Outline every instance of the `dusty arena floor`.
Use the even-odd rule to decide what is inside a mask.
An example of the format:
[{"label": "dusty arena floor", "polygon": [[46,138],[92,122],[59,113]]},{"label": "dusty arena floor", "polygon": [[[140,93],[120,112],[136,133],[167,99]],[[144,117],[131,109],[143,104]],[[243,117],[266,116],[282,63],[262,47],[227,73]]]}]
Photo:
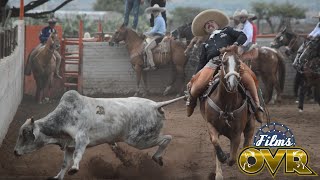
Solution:
[{"label": "dusty arena floor", "polygon": [[[163,129],[163,133],[172,135],[173,139],[170,144],[164,156],[164,166],[160,167],[151,160],[151,156],[155,152],[156,148],[140,151],[130,147],[124,143],[120,143],[120,147],[125,151],[124,156],[125,161],[130,165],[125,167],[112,151],[109,145],[102,145],[91,148],[86,151],[80,165],[80,170],[76,175],[72,176],[66,175],[64,179],[126,179],[153,180],[180,179],[195,180],[208,179],[214,170],[215,165],[213,156],[212,155],[213,147],[209,139],[205,123],[200,114],[198,108],[190,119],[185,116],[185,111],[184,100],[165,108],[167,120]],[[50,176],[54,176],[59,172],[63,157],[63,153],[58,147],[51,145],[32,153],[18,158],[14,156],[13,151],[19,128],[28,117],[33,116],[37,119],[46,115],[54,109],[58,102],[58,100],[50,104],[42,105],[35,104],[30,98],[24,98],[11,124],[6,137],[0,149],[0,180],[19,179],[25,179],[36,180],[45,179]],[[292,131],[296,138],[297,145],[304,148],[309,154],[310,157],[309,166],[320,175],[320,142],[319,129],[320,121],[319,117],[320,107],[315,104],[306,104],[304,113],[299,113],[293,101],[287,100],[286,103],[280,106],[275,105],[268,106],[272,117],[272,121],[280,122],[288,126]],[[265,169],[257,176],[248,176],[241,173],[236,164],[231,167],[222,164],[223,174],[226,179],[258,179],[263,180],[272,178],[269,172]],[[320,179],[320,177],[309,177],[287,176],[283,175],[283,163],[275,179]],[[225,151],[229,151],[229,142],[226,138],[221,137],[221,143]],[[160,101],[169,99],[171,97],[151,97],[150,99]],[[256,123],[256,131],[260,126]]]}]

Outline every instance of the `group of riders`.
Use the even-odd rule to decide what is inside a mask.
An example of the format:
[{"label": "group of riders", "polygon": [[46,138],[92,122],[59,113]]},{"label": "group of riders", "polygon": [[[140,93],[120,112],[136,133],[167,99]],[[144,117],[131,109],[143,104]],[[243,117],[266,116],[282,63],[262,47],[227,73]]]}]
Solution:
[{"label": "group of riders", "polygon": [[[241,46],[244,51],[248,50],[252,45],[256,43],[256,39],[257,29],[252,22],[255,16],[253,14],[249,14],[246,10],[236,11],[233,16],[234,23],[234,27],[229,26],[229,17],[222,11],[215,9],[209,9],[198,14],[194,19],[192,23],[192,32],[195,37],[200,37],[207,36],[209,37],[201,46],[200,60],[195,72],[187,86],[189,94],[187,102],[187,116],[191,116],[197,103],[197,98],[204,92],[210,81],[211,81],[216,70],[218,70],[221,63],[220,54],[220,49],[229,46]],[[152,51],[166,34],[166,23],[161,14],[167,9],[164,7],[160,7],[157,3],[146,9],[145,12],[153,15],[154,19],[154,25],[150,31],[143,33],[147,38],[147,44],[145,47],[148,65],[143,69],[146,71],[156,69],[155,62],[154,64]],[[263,122],[263,114],[264,110],[260,103],[260,101],[258,94],[258,81],[253,71],[245,64],[241,62],[240,69],[241,82],[250,93],[256,105],[255,116],[258,122]],[[41,48],[45,43],[52,32],[56,32],[55,25],[57,21],[54,17],[48,20],[49,26],[42,29],[39,38],[41,42],[37,48]],[[320,36],[320,14],[315,18],[319,18],[319,22],[313,31],[309,34],[308,39],[311,39]],[[57,67],[55,72],[55,76],[60,79],[59,70],[61,57],[57,51],[55,51],[56,63]]]}]

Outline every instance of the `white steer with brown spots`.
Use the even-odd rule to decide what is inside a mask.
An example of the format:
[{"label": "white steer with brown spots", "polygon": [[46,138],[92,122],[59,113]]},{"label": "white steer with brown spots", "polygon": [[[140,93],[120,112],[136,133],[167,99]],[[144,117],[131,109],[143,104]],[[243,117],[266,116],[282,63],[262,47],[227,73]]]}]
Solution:
[{"label": "white steer with brown spots", "polygon": [[79,163],[86,148],[105,143],[125,142],[134,147],[140,149],[144,149],[159,146],[158,150],[151,158],[160,165],[163,165],[162,156],[165,149],[172,139],[171,135],[161,135],[160,132],[163,126],[163,120],[165,120],[165,115],[162,107],[169,104],[184,98],[182,97],[163,102],[155,102],[149,99],[133,97],[125,98],[92,98],[80,95],[78,92],[71,90],[64,94],[55,110],[45,117],[35,121],[33,118],[27,120],[21,127],[14,151],[15,155],[19,156],[28,153],[30,153],[48,144],[54,144],[59,145],[64,152],[64,160],[60,172],[55,176],[50,179],[63,179],[68,167],[74,162],[72,166],[67,173],[71,175],[79,171]]}]

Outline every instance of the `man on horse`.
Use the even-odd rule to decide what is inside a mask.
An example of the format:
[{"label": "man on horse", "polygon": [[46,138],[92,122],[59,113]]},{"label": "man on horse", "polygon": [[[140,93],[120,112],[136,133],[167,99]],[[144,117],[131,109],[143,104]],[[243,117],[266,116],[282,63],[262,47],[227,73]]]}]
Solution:
[{"label": "man on horse", "polygon": [[252,43],[253,37],[253,27],[251,23],[250,23],[248,19],[249,15],[247,11],[248,10],[243,9],[238,13],[238,17],[240,21],[240,23],[244,24],[243,25],[243,29],[242,30],[246,36],[247,38],[246,42],[242,45],[247,49],[249,49],[251,46],[253,42]]},{"label": "man on horse", "polygon": [[[40,43],[35,49],[40,48],[38,47],[44,46],[51,33],[55,32],[56,33],[55,27],[57,20],[54,18],[50,18],[48,21],[48,23],[49,25],[43,28],[40,33],[39,37]],[[54,55],[56,59],[56,66],[55,77],[62,79],[62,78],[59,74],[60,65],[61,61],[61,57],[58,51],[56,50],[54,50]]]},{"label": "man on horse", "polygon": [[[229,19],[223,12],[214,9],[210,9],[202,12],[195,17],[192,24],[192,31],[195,36],[202,36],[210,34],[210,37],[204,45],[203,43],[202,50],[200,60],[195,74],[190,81],[187,86],[190,94],[186,103],[187,107],[187,117],[191,116],[193,112],[197,102],[197,98],[203,93],[210,81],[213,77],[214,73],[221,64],[221,60],[219,57],[220,53],[219,49],[232,45],[232,46],[236,46],[241,45],[245,43],[247,39],[245,34],[241,31],[239,31],[227,26],[229,23]],[[252,95],[257,107],[255,112],[255,116],[258,122],[262,122],[263,116],[263,109],[260,105],[260,103],[257,92],[257,87],[258,83],[255,75],[248,66],[241,62],[241,81],[245,87]]]},{"label": "man on horse", "polygon": [[143,70],[147,71],[150,70],[155,70],[156,68],[153,59],[152,49],[156,47],[157,44],[161,41],[164,36],[166,32],[166,26],[164,18],[161,16],[161,12],[164,12],[166,9],[164,7],[160,7],[158,6],[160,5],[156,4],[152,7],[146,8],[145,12],[148,13],[152,13],[155,18],[154,21],[154,25],[152,29],[148,32],[144,33],[147,37],[147,44],[145,48],[145,51],[147,55],[148,63],[149,61],[148,67],[144,68]]}]

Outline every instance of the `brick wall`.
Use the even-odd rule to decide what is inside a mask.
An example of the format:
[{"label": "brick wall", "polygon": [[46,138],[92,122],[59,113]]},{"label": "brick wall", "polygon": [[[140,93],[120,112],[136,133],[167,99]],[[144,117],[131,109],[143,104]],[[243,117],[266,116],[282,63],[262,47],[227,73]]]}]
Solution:
[{"label": "brick wall", "polygon": [[[131,95],[134,93],[136,86],[136,78],[134,70],[133,70],[129,61],[129,56],[124,46],[110,46],[105,42],[85,42],[84,45],[83,70],[83,92],[85,95],[106,94],[126,94]],[[162,93],[164,90],[170,78],[171,72],[169,67],[165,67],[153,72],[148,72],[148,84],[151,93]],[[294,71],[289,60],[286,60],[286,78],[284,94],[287,95],[292,95]],[[190,80],[195,68],[189,61],[186,68],[186,81]],[[262,38],[258,40],[258,44],[268,46],[272,40],[272,38]]]}]

